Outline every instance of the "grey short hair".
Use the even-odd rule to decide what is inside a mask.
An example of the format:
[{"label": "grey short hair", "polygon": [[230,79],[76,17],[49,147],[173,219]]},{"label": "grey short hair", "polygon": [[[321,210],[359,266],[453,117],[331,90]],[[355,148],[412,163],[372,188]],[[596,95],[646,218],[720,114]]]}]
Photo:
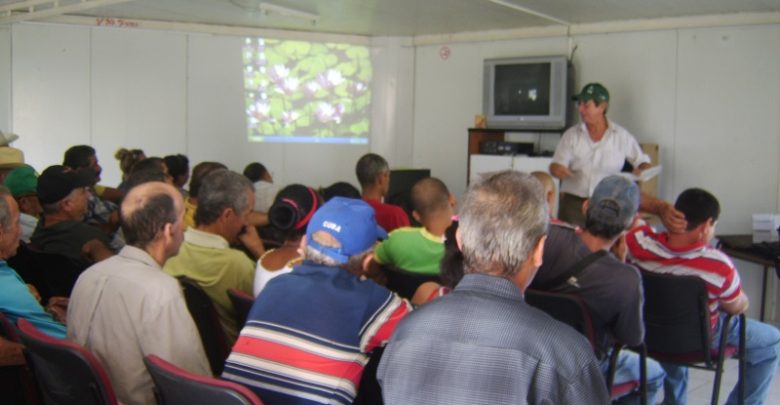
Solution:
[{"label": "grey short hair", "polygon": [[363,271],[362,266],[363,261],[368,254],[373,253],[374,248],[372,247],[368,250],[349,257],[347,263],[341,264],[335,260],[312,247],[307,245],[303,254],[303,259],[307,260],[320,265],[331,267],[340,267],[356,275],[362,274]]},{"label": "grey short hair", "polygon": [[8,197],[13,198],[12,194],[8,188],[4,185],[0,185],[0,225],[4,231],[8,231],[11,227],[12,222],[14,218],[11,218],[10,206],[5,198]]},{"label": "grey short hair", "polygon": [[369,186],[375,183],[379,175],[389,170],[388,162],[380,155],[372,153],[368,153],[361,157],[356,164],[356,175],[361,186]]},{"label": "grey short hair", "polygon": [[243,212],[247,208],[248,203],[245,197],[245,193],[254,191],[253,184],[243,175],[224,169],[218,169],[205,176],[199,190],[197,200],[197,206],[194,218],[196,225],[207,225],[212,224],[217,221],[222,212],[227,208],[231,208],[234,212],[239,213]]},{"label": "grey short hair", "polygon": [[500,271],[502,276],[510,277],[515,275],[530,256],[537,243],[547,232],[549,221],[548,209],[540,182],[528,174],[514,171],[504,171],[488,175],[470,187],[461,206],[459,228],[466,273],[482,273]]}]

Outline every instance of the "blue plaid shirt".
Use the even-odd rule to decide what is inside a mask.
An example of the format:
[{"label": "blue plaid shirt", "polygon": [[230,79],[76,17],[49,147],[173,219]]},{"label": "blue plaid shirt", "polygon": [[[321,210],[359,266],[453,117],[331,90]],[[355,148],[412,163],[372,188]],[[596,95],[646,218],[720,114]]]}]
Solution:
[{"label": "blue plaid shirt", "polygon": [[605,383],[591,348],[585,338],[570,327],[556,321],[541,311],[526,305],[517,286],[507,279],[481,274],[467,274],[452,293],[423,306],[401,321],[386,348],[378,370],[378,377],[386,404],[575,404],[606,404],[610,402]]}]

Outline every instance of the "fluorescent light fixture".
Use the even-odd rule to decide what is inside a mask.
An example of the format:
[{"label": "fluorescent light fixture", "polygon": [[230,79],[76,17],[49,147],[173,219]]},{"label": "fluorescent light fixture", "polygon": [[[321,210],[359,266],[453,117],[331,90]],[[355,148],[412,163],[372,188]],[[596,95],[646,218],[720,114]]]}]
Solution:
[{"label": "fluorescent light fixture", "polygon": [[526,7],[515,4],[508,1],[502,0],[488,0],[489,2],[532,15],[555,22],[559,24],[566,25],[570,25],[570,23],[561,19],[539,12]]},{"label": "fluorescent light fixture", "polygon": [[319,18],[319,15],[305,11],[257,0],[230,0],[233,4],[250,11],[258,11],[266,15],[273,14],[285,17],[297,18],[311,22],[312,24],[316,24]]}]

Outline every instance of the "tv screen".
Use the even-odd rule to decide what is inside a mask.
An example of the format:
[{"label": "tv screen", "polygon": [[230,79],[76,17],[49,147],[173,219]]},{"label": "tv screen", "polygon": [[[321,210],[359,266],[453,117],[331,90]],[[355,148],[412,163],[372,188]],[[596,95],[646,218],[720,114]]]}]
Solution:
[{"label": "tv screen", "polygon": [[495,83],[494,102],[496,115],[550,115],[550,63],[538,63],[536,64],[504,65],[495,66]]},{"label": "tv screen", "polygon": [[493,128],[539,130],[551,130],[563,129],[567,124],[571,76],[567,59],[563,56],[553,56],[549,57],[539,57],[496,59],[484,60],[483,107],[488,126]]},{"label": "tv screen", "polygon": [[416,182],[424,178],[430,177],[430,169],[398,169],[390,171],[390,183],[388,192],[384,201],[402,207],[409,217],[410,220],[414,226],[419,226],[412,216],[411,191]]}]

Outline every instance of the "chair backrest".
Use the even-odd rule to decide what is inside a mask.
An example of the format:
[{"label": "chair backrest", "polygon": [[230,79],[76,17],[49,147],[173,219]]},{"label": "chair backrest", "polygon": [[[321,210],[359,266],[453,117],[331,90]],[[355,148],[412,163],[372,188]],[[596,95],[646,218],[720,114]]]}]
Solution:
[{"label": "chair backrest", "polygon": [[214,375],[220,375],[224,367],[224,364],[230,352],[225,334],[217,312],[211,299],[195,281],[185,276],[179,276],[178,279],[182,287],[186,303],[189,311],[198,329],[202,342],[205,351]]},{"label": "chair backrest", "polygon": [[682,354],[701,353],[702,359],[709,359],[711,347],[709,313],[707,302],[708,295],[704,281],[696,276],[685,276],[657,273],[641,270],[645,298],[644,315],[646,330],[645,340],[648,352],[651,356],[655,353]]},{"label": "chair backrest", "polygon": [[525,293],[525,300],[528,304],[537,308],[545,312],[557,320],[570,326],[582,334],[587,338],[595,352],[597,349],[597,336],[593,326],[590,314],[586,305],[582,299],[575,295],[527,289]]},{"label": "chair backrest", "polygon": [[32,367],[47,403],[54,403],[60,405],[77,404],[92,405],[113,405],[118,403],[109,378],[102,365],[96,357],[83,347],[71,342],[51,337],[38,330],[30,322],[20,318],[17,323],[21,339],[25,346],[25,352],[28,362]]},{"label": "chair backrest", "polygon": [[201,404],[244,405],[262,404],[261,400],[249,389],[239,384],[211,377],[196,375],[180,368],[154,355],[148,355],[143,359],[155,385],[155,395],[159,405],[197,405]]},{"label": "chair backrest", "polygon": [[393,266],[389,266],[385,265],[384,268],[387,279],[386,288],[396,293],[400,296],[407,299],[411,299],[414,295],[418,287],[425,282],[430,281],[440,282],[439,276],[435,275],[425,275],[413,273],[403,269]]},{"label": "chair backrest", "polygon": [[8,260],[8,264],[19,274],[26,283],[33,284],[38,290],[44,302],[53,296],[69,296],[79,275],[87,268],[67,257],[59,254],[42,252],[31,246],[21,243],[16,255]]},{"label": "chair backrest", "polygon": [[255,297],[241,290],[235,288],[231,288],[226,291],[233,306],[237,324],[240,328],[245,324],[252,306],[254,303]]},{"label": "chair backrest", "polygon": [[16,328],[10,320],[0,311],[0,336],[4,337],[8,340],[19,343],[21,342],[18,332]]}]

